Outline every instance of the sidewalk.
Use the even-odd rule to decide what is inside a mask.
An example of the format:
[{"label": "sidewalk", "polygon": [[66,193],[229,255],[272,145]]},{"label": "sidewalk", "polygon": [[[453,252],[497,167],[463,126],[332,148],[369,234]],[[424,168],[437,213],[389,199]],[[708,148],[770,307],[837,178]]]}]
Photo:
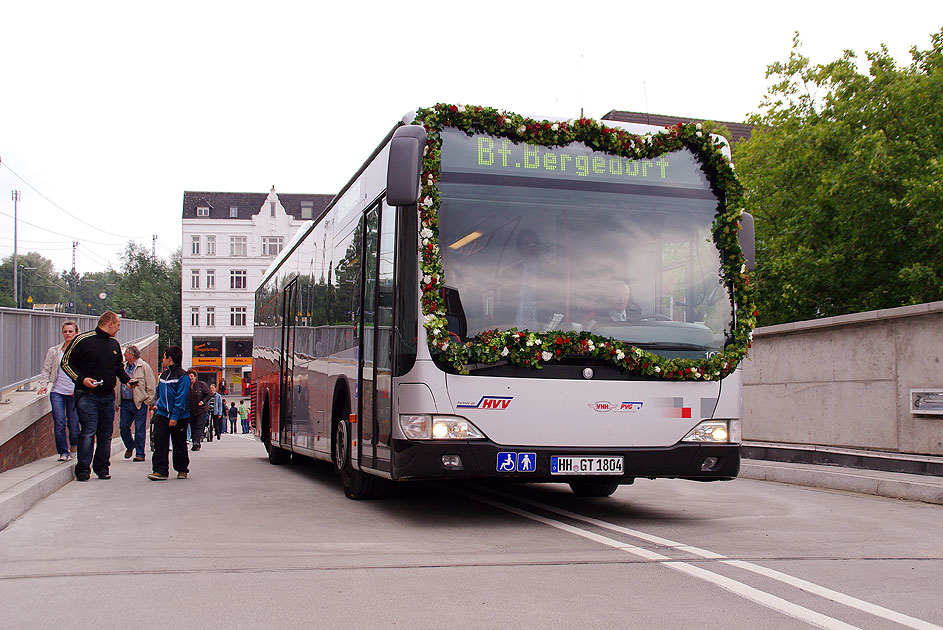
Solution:
[{"label": "sidewalk", "polygon": [[[943,477],[856,469],[844,467],[743,459],[739,476],[743,478],[839,490],[863,494],[943,505]],[[74,479],[74,459],[67,462],[59,462],[57,456],[52,456],[0,474],[0,531],[41,500],[50,495]],[[119,437],[112,442],[112,457],[120,457],[124,447]]]},{"label": "sidewalk", "polygon": [[831,489],[878,496],[937,504],[943,504],[943,477],[935,476],[859,469],[836,466],[782,462],[750,459],[742,459],[739,477],[744,478]]}]

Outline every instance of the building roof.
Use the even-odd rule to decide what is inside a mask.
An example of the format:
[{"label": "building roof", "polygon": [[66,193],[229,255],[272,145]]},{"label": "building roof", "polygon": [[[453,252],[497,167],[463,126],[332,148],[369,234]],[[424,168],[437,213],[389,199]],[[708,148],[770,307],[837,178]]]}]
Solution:
[{"label": "building roof", "polygon": [[[234,206],[238,208],[238,219],[248,220],[253,216],[259,213],[266,201],[269,193],[252,193],[185,191],[183,202],[183,219],[218,219],[233,220],[230,216],[230,208]],[[311,218],[317,218],[335,196],[331,194],[301,194],[277,193],[279,201],[289,215],[297,219],[302,220],[302,203],[310,203],[313,209]],[[198,217],[195,210],[199,207],[210,207],[209,215]]]},{"label": "building roof", "polygon": [[[703,123],[708,119],[645,113],[641,112],[631,112],[616,110],[612,110],[603,116],[603,119],[624,122],[655,125],[661,127],[676,125],[680,122],[687,123]],[[748,124],[725,121],[712,121],[726,127],[730,132],[729,142],[734,145],[742,139],[749,139],[754,126]]]}]

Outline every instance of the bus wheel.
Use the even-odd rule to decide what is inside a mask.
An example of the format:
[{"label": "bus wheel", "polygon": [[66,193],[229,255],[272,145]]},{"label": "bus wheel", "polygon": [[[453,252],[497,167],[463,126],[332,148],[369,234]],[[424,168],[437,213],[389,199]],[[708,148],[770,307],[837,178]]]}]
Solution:
[{"label": "bus wheel", "polygon": [[334,453],[335,453],[334,464],[340,475],[345,494],[348,498],[357,500],[377,498],[383,494],[385,484],[383,479],[354,469],[351,460],[351,428],[348,420],[345,416],[337,422]]},{"label": "bus wheel", "polygon": [[268,459],[271,465],[279,465],[288,464],[291,459],[291,453],[283,449],[277,447],[272,444],[268,444]]},{"label": "bus wheel", "polygon": [[571,482],[568,484],[575,495],[583,497],[607,497],[613,494],[619,486],[619,483],[605,480],[582,480]]}]

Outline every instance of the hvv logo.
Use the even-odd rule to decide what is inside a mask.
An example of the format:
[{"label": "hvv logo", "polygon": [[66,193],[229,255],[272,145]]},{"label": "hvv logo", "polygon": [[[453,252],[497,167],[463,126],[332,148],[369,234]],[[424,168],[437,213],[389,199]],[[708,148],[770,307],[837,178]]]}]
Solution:
[{"label": "hvv logo", "polygon": [[503,410],[508,407],[513,397],[489,396],[484,396],[476,403],[459,401],[455,407],[459,408]]}]

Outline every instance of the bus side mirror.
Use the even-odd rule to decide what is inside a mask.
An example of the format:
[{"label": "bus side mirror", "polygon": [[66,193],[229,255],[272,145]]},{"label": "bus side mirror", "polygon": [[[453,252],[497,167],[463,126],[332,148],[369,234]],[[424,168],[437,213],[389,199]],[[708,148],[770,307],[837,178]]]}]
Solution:
[{"label": "bus side mirror", "polygon": [[390,142],[390,147],[387,177],[387,203],[392,206],[407,206],[415,204],[418,200],[420,189],[420,178],[422,162],[422,153],[426,143],[427,135],[425,129],[418,125],[407,125],[397,128]]},{"label": "bus side mirror", "polygon": [[746,259],[746,267],[748,271],[753,271],[755,264],[755,232],[754,219],[750,213],[744,211],[741,216],[740,227],[738,234],[739,242],[743,253]]}]

